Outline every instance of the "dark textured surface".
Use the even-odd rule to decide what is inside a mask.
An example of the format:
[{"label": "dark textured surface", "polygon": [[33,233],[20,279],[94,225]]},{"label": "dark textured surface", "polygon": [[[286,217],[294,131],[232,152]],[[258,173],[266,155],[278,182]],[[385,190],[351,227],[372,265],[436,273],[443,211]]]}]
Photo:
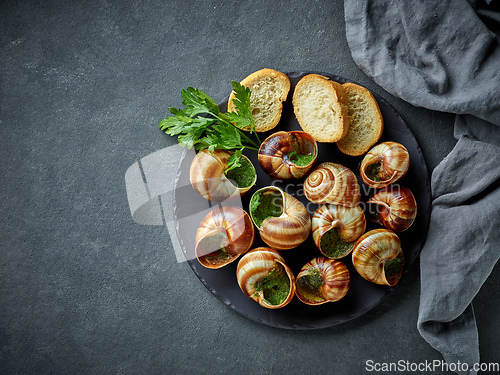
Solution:
[{"label": "dark textured surface", "polygon": [[[180,90],[190,85],[200,88],[219,101],[229,93],[231,79],[238,80],[265,66],[283,71],[314,70],[330,72],[357,81],[390,101],[414,132],[431,171],[453,147],[453,116],[417,108],[387,94],[363,74],[352,61],[345,37],[342,1],[243,2],[179,1],[170,2],[129,0],[73,2],[3,1],[0,5],[1,90],[0,115],[1,198],[0,235],[0,374],[89,374],[222,373],[275,374],[307,373],[314,368],[339,374],[363,374],[366,361],[422,363],[442,359],[420,336],[416,328],[419,293],[419,269],[416,263],[396,291],[372,312],[345,324],[320,331],[298,332],[275,329],[252,322],[223,305],[206,290],[186,263],[177,263],[166,228],[138,225],[131,220],[123,176],[132,162],[175,142],[158,130],[157,124],[167,113],[167,106],[180,106]],[[474,301],[483,362],[498,362],[499,321],[498,317],[499,273],[497,267]]]}]

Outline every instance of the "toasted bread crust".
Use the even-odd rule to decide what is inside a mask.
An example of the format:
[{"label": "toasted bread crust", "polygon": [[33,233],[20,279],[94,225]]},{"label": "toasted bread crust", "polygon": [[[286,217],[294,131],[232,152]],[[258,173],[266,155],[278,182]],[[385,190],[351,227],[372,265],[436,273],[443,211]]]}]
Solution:
[{"label": "toasted bread crust", "polygon": [[[249,88],[251,92],[250,99],[256,132],[264,132],[272,129],[277,126],[281,118],[283,103],[287,98],[291,85],[290,80],[287,75],[272,69],[265,68],[255,72],[243,79],[240,83],[244,86]],[[234,92],[231,92],[228,102],[228,111],[234,111],[235,108],[233,104]]]},{"label": "toasted bread crust", "polygon": [[302,78],[296,85],[293,97],[293,106],[295,115],[302,129],[313,137],[317,142],[336,142],[344,137],[347,133],[349,126],[350,119],[348,115],[348,101],[347,94],[342,85],[323,76],[316,74],[309,74]]},{"label": "toasted bread crust", "polygon": [[378,142],[382,134],[384,124],[382,115],[380,109],[376,100],[369,90],[363,87],[353,83],[346,83],[342,85],[348,95],[349,110],[348,112],[351,120],[348,132],[337,144],[340,151],[351,156],[360,156],[367,152],[374,144]]}]

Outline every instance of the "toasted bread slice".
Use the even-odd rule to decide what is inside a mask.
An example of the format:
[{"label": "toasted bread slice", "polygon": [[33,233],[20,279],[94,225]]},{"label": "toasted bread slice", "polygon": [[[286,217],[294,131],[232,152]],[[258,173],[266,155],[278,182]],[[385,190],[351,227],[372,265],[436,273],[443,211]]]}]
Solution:
[{"label": "toasted bread slice", "polygon": [[349,106],[348,113],[351,118],[349,129],[345,137],[338,141],[337,145],[341,152],[351,156],[359,156],[365,154],[374,144],[378,142],[382,134],[384,124],[382,115],[376,100],[369,90],[363,87],[353,83],[346,83],[342,85],[347,93]]},{"label": "toasted bread slice", "polygon": [[[250,99],[255,128],[257,132],[264,132],[272,129],[277,126],[280,120],[282,112],[283,104],[287,97],[291,86],[290,80],[287,75],[275,70],[266,68],[252,73],[240,82],[244,86],[250,89],[251,93]],[[233,104],[234,92],[231,92],[228,102],[228,111],[232,112],[236,109]]]},{"label": "toasted bread slice", "polygon": [[350,119],[348,115],[348,104],[347,95],[342,85],[323,76],[316,74],[310,74],[303,77],[297,84],[294,91],[293,100],[293,106],[295,115],[303,131],[308,132],[317,142],[336,142],[342,138],[347,134]]}]

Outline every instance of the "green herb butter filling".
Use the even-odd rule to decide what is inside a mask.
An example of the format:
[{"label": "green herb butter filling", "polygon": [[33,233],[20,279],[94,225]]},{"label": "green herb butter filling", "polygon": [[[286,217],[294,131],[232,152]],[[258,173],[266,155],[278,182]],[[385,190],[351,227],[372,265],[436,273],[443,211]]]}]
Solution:
[{"label": "green herb butter filling", "polygon": [[313,302],[323,302],[324,298],[322,294],[320,289],[324,282],[317,269],[310,268],[307,275],[302,276],[297,279],[296,287],[298,292],[303,299]]},{"label": "green herb butter filling", "polygon": [[251,162],[246,158],[242,156],[239,160],[240,166],[234,168],[230,170],[225,173],[226,177],[230,180],[239,188],[245,188],[250,187],[253,183],[255,179],[255,175],[256,173],[254,168]]},{"label": "green herb butter filling", "polygon": [[323,234],[320,240],[320,246],[321,250],[327,257],[334,258],[340,258],[348,254],[352,249],[354,245],[354,242],[347,242],[342,240],[338,232],[337,228],[332,228]]},{"label": "green herb butter filling", "polygon": [[310,164],[314,161],[315,155],[313,154],[303,154],[296,152],[288,154],[289,160],[298,166],[306,166]]},{"label": "green herb butter filling", "polygon": [[267,189],[263,190],[259,190],[252,196],[249,207],[249,210],[255,223],[259,227],[261,227],[263,221],[270,217],[278,217],[282,215],[283,211],[283,198],[281,192],[275,189]]},{"label": "green herb butter filling", "polygon": [[367,166],[365,172],[366,176],[372,180],[372,181],[379,182],[381,181],[381,163],[372,163]]},{"label": "green herb butter filling", "polygon": [[206,237],[201,240],[198,245],[200,256],[206,263],[214,265],[227,262],[232,257],[230,253],[229,254],[224,246],[227,242],[227,238],[223,233],[219,233],[214,235]]},{"label": "green herb butter filling", "polygon": [[294,135],[290,134],[291,143],[294,147],[293,151],[289,152],[286,156],[288,160],[298,166],[306,166],[310,164],[314,161],[316,154],[315,148],[304,143],[302,148],[298,140]]},{"label": "green herb butter filling", "polygon": [[255,289],[259,292],[262,291],[265,300],[272,305],[278,305],[284,302],[290,293],[290,280],[283,266],[279,263],[275,263],[273,269],[264,277],[257,281],[254,285]]},{"label": "green herb butter filling", "polygon": [[391,260],[387,260],[384,265],[384,271],[386,279],[391,285],[392,283],[391,279],[395,279],[393,278],[399,279],[404,263],[404,259],[403,254],[401,251],[395,258]]}]

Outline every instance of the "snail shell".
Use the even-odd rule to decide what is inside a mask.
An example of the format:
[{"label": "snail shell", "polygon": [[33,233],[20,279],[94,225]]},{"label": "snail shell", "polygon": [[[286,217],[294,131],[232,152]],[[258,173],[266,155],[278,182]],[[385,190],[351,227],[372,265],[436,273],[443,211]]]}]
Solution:
[{"label": "snail shell", "polygon": [[318,207],[312,218],[312,235],[314,243],[324,256],[333,259],[337,259],[346,256],[352,251],[354,243],[364,232],[366,228],[366,219],[362,209],[358,206],[354,207],[348,207],[337,205],[325,204]]},{"label": "snail shell", "polygon": [[262,306],[271,309],[281,308],[290,302],[293,298],[295,291],[295,278],[290,268],[286,265],[283,257],[275,250],[264,247],[260,247],[250,251],[240,258],[237,268],[236,273],[238,284],[245,295],[257,302]]},{"label": "snail shell", "polygon": [[255,184],[257,177],[255,169],[252,163],[246,156],[242,155],[241,162],[245,164],[250,171],[251,175],[247,176],[247,183],[242,187],[237,186],[226,176],[226,172],[228,160],[233,153],[225,150],[215,149],[212,154],[208,149],[203,149],[198,152],[192,162],[190,168],[190,182],[193,188],[204,198],[211,201],[220,202],[225,200],[235,194],[243,195]]},{"label": "snail shell", "polygon": [[305,264],[297,276],[296,281],[296,294],[300,301],[309,305],[319,305],[328,302],[334,302],[343,298],[349,290],[350,284],[350,275],[346,266],[341,261],[330,259],[323,257],[317,257]]},{"label": "snail shell", "polygon": [[265,172],[273,178],[283,180],[300,178],[306,175],[315,163],[318,152],[317,142],[307,133],[302,131],[293,131],[289,132],[283,131],[279,131],[269,136],[261,145],[258,154],[258,161]]},{"label": "snail shell", "polygon": [[360,201],[360,191],[357,179],[353,172],[348,168],[338,163],[324,162],[313,169],[304,182],[304,193],[308,200],[314,203],[319,204],[327,203],[353,207],[358,205]]},{"label": "snail shell", "polygon": [[197,229],[195,243],[195,253],[198,260],[204,267],[214,269],[220,268],[234,261],[242,254],[248,251],[252,246],[255,236],[255,229],[248,214],[242,208],[235,206],[222,206],[211,210],[204,218]]},{"label": "snail shell", "polygon": [[262,239],[269,247],[279,250],[284,250],[293,248],[299,245],[306,240],[309,235],[311,228],[311,218],[305,206],[298,200],[292,196],[278,188],[273,186],[258,189],[253,195],[250,201],[250,206],[249,210],[252,220],[258,229]]},{"label": "snail shell", "polygon": [[352,253],[352,261],[355,268],[360,275],[365,279],[376,284],[393,286],[397,284],[400,280],[404,264],[404,257],[399,238],[395,233],[387,229],[375,229],[364,234],[357,240]]},{"label": "snail shell", "polygon": [[381,143],[370,149],[361,162],[360,173],[362,180],[369,186],[373,188],[382,188],[400,180],[406,173],[409,167],[409,154],[406,148],[400,143],[390,141]]},{"label": "snail shell", "polygon": [[367,201],[368,205],[368,211],[367,215],[369,219],[383,226],[396,232],[402,232],[409,228],[415,220],[417,213],[417,203],[413,194],[408,188],[397,185],[391,185],[379,191],[371,198]]}]

